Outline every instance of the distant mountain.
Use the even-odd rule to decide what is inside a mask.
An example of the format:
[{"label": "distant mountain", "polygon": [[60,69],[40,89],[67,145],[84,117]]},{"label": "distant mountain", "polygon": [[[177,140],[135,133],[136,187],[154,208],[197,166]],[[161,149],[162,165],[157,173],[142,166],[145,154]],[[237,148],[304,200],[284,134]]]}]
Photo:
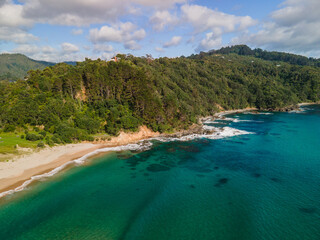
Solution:
[{"label": "distant mountain", "polygon": [[315,66],[320,67],[320,59],[313,58],[309,58],[304,56],[293,54],[281,52],[273,51],[266,51],[259,48],[255,49],[252,49],[246,45],[234,45],[236,46],[225,47],[218,50],[212,50],[207,53],[201,53],[204,54],[210,54],[208,55],[217,54],[235,54],[243,56],[250,56],[258,58],[269,61],[278,61],[285,62],[296,65],[305,66]]},{"label": "distant mountain", "polygon": [[68,64],[69,65],[76,66],[77,62],[75,61],[65,61],[64,63]]},{"label": "distant mountain", "polygon": [[34,69],[32,70],[39,69],[41,70],[48,66],[52,66],[56,64],[54,63],[42,61],[39,61],[31,59],[24,55],[20,54],[0,54],[0,81],[5,80],[14,81],[18,79],[23,79],[26,75],[29,70]]}]

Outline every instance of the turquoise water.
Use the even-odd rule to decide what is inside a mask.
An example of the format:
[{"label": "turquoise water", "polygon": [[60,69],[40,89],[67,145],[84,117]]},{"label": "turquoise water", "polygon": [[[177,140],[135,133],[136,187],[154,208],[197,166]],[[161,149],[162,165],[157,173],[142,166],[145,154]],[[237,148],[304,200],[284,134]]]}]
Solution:
[{"label": "turquoise water", "polygon": [[262,239],[319,240],[320,236],[320,106],[308,106],[303,113],[245,114],[231,115],[236,121],[220,121],[228,126],[254,133],[216,140],[200,139],[187,142],[155,142],[150,150],[143,152],[133,152],[129,151],[114,153],[92,160],[88,165],[75,167],[40,182],[34,184],[24,191],[8,196],[0,200],[0,239],[136,239],[140,240],[173,239],[215,239],[258,240]]}]

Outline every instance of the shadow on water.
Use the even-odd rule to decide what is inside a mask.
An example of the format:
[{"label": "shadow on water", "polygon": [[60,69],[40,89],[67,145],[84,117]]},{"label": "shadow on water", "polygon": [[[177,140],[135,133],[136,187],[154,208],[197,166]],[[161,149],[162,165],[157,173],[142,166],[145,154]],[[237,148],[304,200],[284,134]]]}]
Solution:
[{"label": "shadow on water", "polygon": [[227,184],[229,180],[228,178],[220,178],[214,186],[217,187],[221,187],[223,185]]},{"label": "shadow on water", "polygon": [[151,172],[157,172],[166,171],[170,170],[170,168],[166,166],[158,164],[153,164],[149,165],[146,169]]},{"label": "shadow on water", "polygon": [[300,212],[308,214],[313,214],[317,212],[317,209],[314,207],[300,207],[299,210]]}]

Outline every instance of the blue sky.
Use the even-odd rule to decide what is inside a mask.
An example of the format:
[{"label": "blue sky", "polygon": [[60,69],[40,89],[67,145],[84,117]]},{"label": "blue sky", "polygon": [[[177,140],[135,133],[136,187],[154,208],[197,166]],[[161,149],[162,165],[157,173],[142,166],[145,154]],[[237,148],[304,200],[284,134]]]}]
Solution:
[{"label": "blue sky", "polygon": [[74,60],[81,61],[86,57],[108,59],[119,53],[128,53],[138,56],[151,54],[155,57],[174,57],[183,55],[187,56],[192,54],[237,44],[246,44],[252,47],[259,47],[263,49],[289,52],[314,57],[320,57],[320,18],[317,13],[320,8],[320,0],[270,0],[266,1],[244,0],[108,0],[0,0],[0,52],[22,53],[34,59],[58,62]]}]

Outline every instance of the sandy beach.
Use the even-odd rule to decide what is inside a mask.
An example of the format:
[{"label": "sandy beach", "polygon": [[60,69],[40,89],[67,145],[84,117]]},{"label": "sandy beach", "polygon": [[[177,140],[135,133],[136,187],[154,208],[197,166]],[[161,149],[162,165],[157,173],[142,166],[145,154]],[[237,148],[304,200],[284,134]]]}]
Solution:
[{"label": "sandy beach", "polygon": [[[114,137],[109,141],[100,141],[92,143],[87,142],[85,143],[72,144],[56,146],[51,148],[48,147],[42,150],[21,156],[7,162],[0,162],[0,198],[6,195],[2,193],[18,188],[23,185],[23,183],[35,176],[49,172],[69,162],[80,158],[99,149],[110,147],[122,146],[142,140],[154,137],[158,137],[160,133],[152,131],[145,126],[141,126],[138,132],[130,133],[121,132],[118,137]],[[200,123],[208,118],[219,118],[229,114],[250,111],[257,111],[257,108],[246,108],[244,109],[240,109],[224,111],[219,112],[210,117],[200,118]],[[318,103],[301,103],[299,106],[309,105]]]},{"label": "sandy beach", "polygon": [[103,141],[91,143],[83,143],[63,145],[50,148],[49,147],[42,150],[18,157],[8,162],[0,162],[0,196],[4,196],[7,194],[1,194],[10,190],[13,190],[23,185],[23,183],[30,179],[34,176],[46,173],[67,163],[102,148],[119,146],[137,142],[138,141],[159,136],[159,133],[152,131],[145,126],[142,126],[137,133],[126,133],[122,132],[119,136],[113,138],[109,141]]}]

